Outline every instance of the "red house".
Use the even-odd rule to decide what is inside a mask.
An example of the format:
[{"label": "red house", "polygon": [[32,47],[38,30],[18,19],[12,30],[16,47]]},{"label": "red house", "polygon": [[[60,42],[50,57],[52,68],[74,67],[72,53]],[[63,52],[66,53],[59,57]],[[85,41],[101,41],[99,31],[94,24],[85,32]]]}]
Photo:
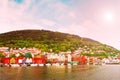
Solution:
[{"label": "red house", "polygon": [[10,64],[10,58],[3,58],[2,61],[4,64]]},{"label": "red house", "polygon": [[22,57],[18,57],[15,59],[17,64],[22,64],[23,63],[23,59],[25,58]]},{"label": "red house", "polygon": [[46,59],[44,58],[33,58],[33,63],[40,64],[46,64]]}]

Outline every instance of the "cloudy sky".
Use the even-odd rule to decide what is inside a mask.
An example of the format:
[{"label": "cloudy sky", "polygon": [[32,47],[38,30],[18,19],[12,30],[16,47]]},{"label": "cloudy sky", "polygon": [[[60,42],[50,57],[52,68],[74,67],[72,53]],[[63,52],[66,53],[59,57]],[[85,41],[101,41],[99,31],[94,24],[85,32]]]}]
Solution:
[{"label": "cloudy sky", "polygon": [[78,35],[82,37],[87,37],[98,41],[102,43],[110,45],[118,49],[120,49],[120,0],[0,0],[0,33],[3,33],[15,30],[32,29],[42,29],[56,31],[74,34]]}]

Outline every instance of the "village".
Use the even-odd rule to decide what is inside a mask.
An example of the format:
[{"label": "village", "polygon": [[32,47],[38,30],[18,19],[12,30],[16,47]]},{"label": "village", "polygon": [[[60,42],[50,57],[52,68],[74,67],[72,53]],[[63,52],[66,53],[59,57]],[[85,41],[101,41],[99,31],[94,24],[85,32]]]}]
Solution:
[{"label": "village", "polygon": [[118,57],[112,57],[100,59],[100,58],[92,56],[92,57],[85,56],[80,54],[80,50],[79,49],[73,52],[69,51],[65,52],[60,52],[57,54],[51,51],[52,52],[41,52],[43,51],[36,49],[38,48],[22,48],[16,49],[10,48],[9,50],[9,47],[0,47],[0,54],[1,52],[2,56],[0,56],[0,65],[1,67],[6,66],[12,67],[29,66],[51,66],[68,65],[92,65],[90,64],[95,65],[112,64],[119,64],[120,62],[120,58]]}]

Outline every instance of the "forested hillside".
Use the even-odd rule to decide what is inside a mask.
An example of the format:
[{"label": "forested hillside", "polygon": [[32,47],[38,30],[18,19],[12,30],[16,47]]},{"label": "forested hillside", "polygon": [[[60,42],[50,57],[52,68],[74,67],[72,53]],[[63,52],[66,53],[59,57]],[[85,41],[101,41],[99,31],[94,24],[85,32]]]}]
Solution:
[{"label": "forested hillside", "polygon": [[1,34],[0,35],[0,46],[6,46],[14,48],[32,47],[35,47],[42,50],[42,51],[46,51],[49,52],[51,50],[56,53],[60,51],[66,51],[70,50],[73,51],[79,48],[81,50],[81,54],[85,54],[89,56],[89,54],[93,54],[94,52],[94,55],[105,54],[109,54],[118,53],[120,52],[116,49],[110,46],[103,44],[100,43],[94,40],[88,38],[78,37],[80,36],[65,33],[49,31],[45,30],[20,30],[18,31],[14,31]]}]

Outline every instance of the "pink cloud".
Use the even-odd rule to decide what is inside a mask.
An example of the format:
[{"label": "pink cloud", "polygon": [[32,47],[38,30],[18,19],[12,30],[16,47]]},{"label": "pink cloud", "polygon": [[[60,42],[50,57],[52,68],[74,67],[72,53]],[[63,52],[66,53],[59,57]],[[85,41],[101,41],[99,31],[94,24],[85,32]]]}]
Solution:
[{"label": "pink cloud", "polygon": [[[120,31],[119,27],[120,25],[120,11],[119,9],[120,5],[120,1],[106,0],[100,0],[80,1],[76,1],[74,5],[71,6],[63,3],[56,0],[55,1],[45,0],[41,0],[41,1],[36,3],[34,0],[26,0],[21,4],[18,5],[17,3],[13,2],[9,2],[9,0],[0,0],[0,26],[4,27],[0,30],[0,34],[1,33],[13,30],[24,29],[47,29],[57,31],[70,33],[80,35],[78,36],[88,37],[97,40],[106,44],[109,44],[115,47],[119,48],[119,44],[120,36],[119,37]],[[115,13],[115,21],[113,22],[109,22],[105,21],[105,19],[104,14],[107,12],[105,11],[110,11],[114,13]]]}]

